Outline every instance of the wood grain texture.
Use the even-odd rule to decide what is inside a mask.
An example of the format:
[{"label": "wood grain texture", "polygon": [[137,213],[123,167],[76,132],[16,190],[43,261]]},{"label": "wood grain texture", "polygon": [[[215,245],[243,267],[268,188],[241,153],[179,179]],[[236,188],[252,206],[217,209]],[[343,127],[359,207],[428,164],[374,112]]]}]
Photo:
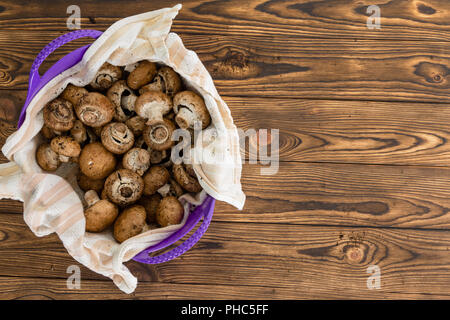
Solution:
[{"label": "wood grain texture", "polygon": [[[274,39],[268,37],[202,36],[180,34],[187,48],[196,51],[215,81],[220,94],[227,96],[238,96],[243,94],[247,96],[322,99],[378,100],[400,101],[450,102],[450,42],[413,42],[353,40],[331,40],[292,38],[284,36]],[[39,51],[48,43],[60,34],[29,31],[1,31],[0,36],[0,89],[26,89],[30,67]],[[43,71],[64,55],[83,44],[89,43],[89,40],[79,40],[58,50],[43,66]]]},{"label": "wood grain texture", "polygon": [[[450,188],[450,157],[448,121],[450,117],[450,2],[446,0],[381,0],[376,3],[381,9],[381,29],[368,30],[366,10],[373,0],[254,0],[246,1],[186,0],[171,29],[179,34],[188,48],[196,51],[211,74],[220,94],[229,105],[237,126],[243,129],[280,129],[280,161],[278,174],[270,176],[261,175],[262,165],[244,164],[242,182],[247,201],[243,212],[218,201],[212,223],[206,234],[192,250],[175,260],[164,264],[151,266],[130,261],[126,264],[139,280],[138,289],[131,295],[122,294],[110,280],[81,266],[81,290],[70,290],[66,288],[67,267],[77,263],[67,252],[55,234],[37,239],[22,220],[23,205],[18,201],[0,200],[0,299],[394,299],[450,299]],[[68,31],[66,25],[68,1],[0,0],[0,146],[15,129],[20,110],[25,100],[29,70],[36,55],[48,42]],[[137,0],[130,6],[119,0],[77,1],[81,8],[82,28],[103,30],[116,21],[127,16],[174,5],[179,1]],[[68,44],[49,57],[39,71],[44,71],[65,54],[91,41],[83,39]],[[366,285],[370,265],[379,265],[381,272],[381,290],[369,290]],[[257,136],[251,136],[248,143],[257,145]],[[0,163],[8,161],[0,153]]]},{"label": "wood grain texture", "polygon": [[[248,135],[242,139],[248,141],[241,151],[246,160],[256,157],[258,152],[257,129],[279,129],[279,161],[319,162],[361,164],[376,164],[450,167],[450,134],[448,124],[450,117],[450,104],[348,101],[284,99],[271,99],[255,97],[228,97],[223,97],[230,108],[236,125]],[[0,116],[0,145],[4,143],[5,139],[14,131],[20,109],[26,96],[26,90],[16,90],[12,91],[0,90],[0,103],[3,107]],[[0,161],[7,161],[2,154]],[[268,152],[274,147],[268,144]]]},{"label": "wood grain texture", "polygon": [[[169,7],[182,2],[183,7],[175,21],[173,29],[176,33],[187,32],[202,35],[220,34],[235,35],[261,35],[275,38],[281,35],[324,38],[419,40],[450,40],[450,4],[445,0],[412,1],[408,0],[383,0],[375,2],[381,10],[381,29],[367,29],[368,16],[367,8],[375,3],[369,0],[329,0],[325,1],[309,0],[289,0],[285,1],[267,0],[258,0],[244,1],[234,0],[220,1],[216,0],[204,1],[199,0],[185,1],[172,0],[168,1],[157,0],[153,1],[137,0],[131,5],[124,5],[122,0],[106,0],[96,1],[82,0],[76,3],[81,7],[82,27],[103,30],[119,19],[132,15],[165,7]],[[38,5],[30,5],[28,0],[1,0],[0,5],[0,29],[15,30],[29,30],[35,28],[48,31],[66,31],[67,8],[71,3],[64,0],[41,0]]]},{"label": "wood grain texture", "polygon": [[[240,298],[244,299],[353,298],[448,298],[450,287],[449,249],[450,233],[441,231],[434,231],[308,226],[261,223],[226,223],[214,221],[201,242],[185,255],[173,261],[153,267],[130,261],[127,265],[140,281],[137,291],[131,297],[121,293],[109,280],[82,268],[81,290],[66,290],[67,267],[77,263],[67,254],[55,235],[37,239],[24,227],[20,216],[1,214],[0,265],[0,298],[30,298],[34,296],[53,298],[81,298],[80,294],[89,294],[90,298],[187,298],[202,299]],[[368,290],[366,284],[368,276],[367,267],[374,264],[379,265],[381,272],[381,290]],[[37,277],[31,282],[27,277]]]}]

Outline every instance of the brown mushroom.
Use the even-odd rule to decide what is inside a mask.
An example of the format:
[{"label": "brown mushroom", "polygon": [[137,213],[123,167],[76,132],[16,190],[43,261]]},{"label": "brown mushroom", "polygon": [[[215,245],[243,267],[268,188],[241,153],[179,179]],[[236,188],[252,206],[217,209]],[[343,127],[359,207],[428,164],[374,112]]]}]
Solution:
[{"label": "brown mushroom", "polygon": [[56,133],[70,130],[73,126],[76,119],[74,114],[73,109],[72,103],[64,99],[56,98],[48,103],[44,108],[43,113],[44,122],[47,127],[55,131]]},{"label": "brown mushroom", "polygon": [[119,212],[117,206],[107,200],[99,199],[97,192],[93,190],[90,190],[86,192],[84,197],[89,207],[84,211],[84,215],[86,220],[86,224],[85,228],[87,232],[101,232],[113,224]]},{"label": "brown mushroom", "polygon": [[60,156],[60,160],[63,162],[68,162],[70,158],[75,158],[79,156],[81,151],[80,144],[73,138],[69,136],[57,136],[51,140],[50,145],[51,149]]},{"label": "brown mushroom", "polygon": [[181,223],[184,215],[184,209],[181,203],[176,197],[172,196],[167,196],[162,199],[159,204],[157,208],[156,217],[158,224],[164,227]]},{"label": "brown mushroom", "polygon": [[149,152],[150,156],[150,160],[151,164],[161,164],[165,162],[170,161],[170,156],[171,156],[170,152],[167,152],[170,150],[163,150],[159,151],[154,149],[152,149],[148,146],[143,137],[144,136],[140,136],[136,141],[134,146],[138,148],[146,149]]},{"label": "brown mushroom", "polygon": [[105,184],[106,193],[108,197],[113,203],[123,206],[136,202],[142,195],[144,187],[144,182],[142,178],[136,173],[130,170],[126,169],[121,169],[114,172],[106,179]]},{"label": "brown mushroom", "polygon": [[143,132],[145,128],[145,123],[146,123],[145,119],[139,116],[135,116],[130,118],[129,118],[125,123],[130,129],[133,133],[135,137],[140,136]]},{"label": "brown mushroom", "polygon": [[112,86],[118,79],[122,78],[122,70],[120,67],[112,65],[109,63],[105,62],[98,71],[94,78],[90,84],[93,89],[98,90],[106,90]]},{"label": "brown mushroom", "polygon": [[174,123],[172,121],[165,119],[161,120],[150,125],[145,128],[143,133],[143,137],[146,143],[152,150],[156,150],[160,151],[169,149],[174,145],[174,141],[172,139],[172,135],[176,128]]},{"label": "brown mushroom", "polygon": [[146,219],[147,223],[151,224],[156,222],[156,210],[162,198],[160,194],[156,193],[150,196],[144,196],[139,200],[138,204],[142,205],[145,208],[146,212]]},{"label": "brown mushroom", "polygon": [[156,73],[156,67],[155,63],[145,60],[140,62],[137,66],[129,75],[127,79],[127,84],[131,89],[136,90],[149,83],[154,77]]},{"label": "brown mushroom", "polygon": [[127,85],[125,80],[121,80],[114,83],[107,93],[107,96],[115,106],[115,113],[114,118],[116,121],[123,122],[130,118],[130,117],[134,115],[134,107],[137,97]]},{"label": "brown mushroom", "polygon": [[64,91],[62,92],[61,97],[62,98],[71,102],[73,106],[76,106],[79,102],[81,98],[87,94],[88,94],[88,91],[83,87],[79,87],[72,84],[68,84]]},{"label": "brown mushroom", "polygon": [[173,99],[173,107],[176,114],[175,120],[179,127],[183,129],[194,128],[194,123],[198,121],[201,122],[202,129],[206,128],[211,122],[211,118],[204,101],[202,97],[191,91],[183,91],[176,94]]},{"label": "brown mushroom", "polygon": [[124,242],[124,241],[141,233],[146,225],[145,221],[146,217],[146,213],[144,207],[139,205],[135,205],[125,209],[118,217],[114,224],[114,230],[113,235],[116,240],[120,243]]},{"label": "brown mushroom", "polygon": [[42,169],[48,171],[53,171],[57,170],[60,165],[59,155],[53,151],[48,143],[44,143],[39,146],[36,153],[36,158],[37,162]]},{"label": "brown mushroom", "polygon": [[77,176],[77,182],[80,188],[84,191],[85,191],[93,190],[100,194],[104,186],[105,179],[92,179],[85,175],[81,172],[79,172]]},{"label": "brown mushroom", "polygon": [[101,136],[101,140],[106,149],[116,154],[122,154],[128,151],[133,146],[134,142],[134,136],[132,132],[124,123],[118,122],[114,122],[107,125],[102,129]]},{"label": "brown mushroom", "polygon": [[179,184],[182,188],[189,192],[195,192],[193,193],[201,192],[202,188],[198,181],[198,180],[194,171],[192,165],[185,164],[174,164],[172,168],[173,175],[175,179]]},{"label": "brown mushroom", "polygon": [[175,94],[181,90],[181,80],[178,74],[171,68],[167,66],[162,66],[157,72],[152,82],[142,87],[139,91],[141,95],[148,91],[160,91],[166,94],[171,97]]},{"label": "brown mushroom", "polygon": [[82,122],[80,120],[76,120],[74,123],[74,125],[70,131],[71,136],[80,144],[87,140],[88,136],[87,137],[87,132],[86,128]]},{"label": "brown mushroom", "polygon": [[150,91],[145,93],[138,97],[135,104],[135,110],[137,114],[143,118],[147,119],[147,124],[149,125],[163,120],[163,116],[168,113],[172,108],[172,100],[165,94],[161,92],[155,91]]},{"label": "brown mushroom", "polygon": [[79,102],[75,107],[75,111],[79,119],[86,125],[95,128],[103,126],[111,121],[115,113],[115,108],[112,102],[105,96],[97,92],[90,92],[82,97]]},{"label": "brown mushroom", "polygon": [[90,178],[95,180],[100,179],[104,179],[113,172],[116,166],[116,160],[113,154],[106,149],[100,142],[94,142],[85,146],[82,150],[79,159],[79,164],[81,172]]},{"label": "brown mushroom", "polygon": [[47,139],[52,139],[56,135],[54,131],[44,124],[44,125],[41,130],[42,135]]},{"label": "brown mushroom", "polygon": [[141,176],[147,171],[150,166],[150,155],[147,150],[139,148],[132,148],[125,154],[122,160],[123,167],[137,173]]},{"label": "brown mushroom", "polygon": [[152,166],[143,177],[144,183],[144,195],[151,195],[157,192],[157,190],[163,186],[169,181],[170,177],[170,173],[166,168],[159,166]]}]

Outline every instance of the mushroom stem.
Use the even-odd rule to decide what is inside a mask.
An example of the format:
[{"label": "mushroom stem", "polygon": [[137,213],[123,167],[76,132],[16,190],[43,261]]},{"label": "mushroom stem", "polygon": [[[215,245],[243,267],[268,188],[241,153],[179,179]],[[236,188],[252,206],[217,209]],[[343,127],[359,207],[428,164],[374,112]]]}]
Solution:
[{"label": "mushroom stem", "polygon": [[59,154],[59,160],[64,163],[66,163],[70,161],[70,157]]},{"label": "mushroom stem", "polygon": [[89,207],[93,206],[96,202],[100,201],[100,199],[96,191],[94,190],[90,190],[85,193],[84,198]]}]

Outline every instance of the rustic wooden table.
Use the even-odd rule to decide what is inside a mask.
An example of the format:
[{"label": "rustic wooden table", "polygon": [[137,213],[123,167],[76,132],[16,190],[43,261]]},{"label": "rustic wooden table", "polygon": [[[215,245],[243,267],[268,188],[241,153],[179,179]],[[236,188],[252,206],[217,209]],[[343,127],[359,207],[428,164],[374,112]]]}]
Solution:
[{"label": "rustic wooden table", "polygon": [[[450,298],[450,290],[450,4],[448,0],[403,1],[399,0],[377,0],[381,13],[381,29],[369,29],[366,24],[368,0],[215,1],[186,0],[171,29],[181,37],[188,48],[196,51],[214,79],[218,90],[230,107],[236,126],[245,129],[280,128],[280,166],[277,176],[260,175],[261,165],[244,164],[242,181],[247,200],[244,210],[239,212],[229,205],[218,202],[212,224],[203,239],[188,254],[168,263],[152,266],[131,262],[126,264],[139,279],[138,289],[131,295],[122,294],[109,280],[81,266],[81,289],[68,290],[66,286],[67,267],[75,263],[55,235],[37,239],[23,222],[21,202],[0,200],[0,298],[104,299],[109,298],[163,299],[168,298],[272,299],[397,298]],[[15,130],[19,112],[25,100],[29,70],[36,55],[49,41],[66,32],[67,7],[74,1],[50,1],[0,0],[0,145]],[[178,1],[83,1],[76,2],[81,9],[81,28],[103,30],[120,18],[176,4]],[[85,39],[64,46],[46,61],[43,70],[72,50],[90,41]],[[377,265],[381,275],[381,288],[367,288],[368,268]]]}]

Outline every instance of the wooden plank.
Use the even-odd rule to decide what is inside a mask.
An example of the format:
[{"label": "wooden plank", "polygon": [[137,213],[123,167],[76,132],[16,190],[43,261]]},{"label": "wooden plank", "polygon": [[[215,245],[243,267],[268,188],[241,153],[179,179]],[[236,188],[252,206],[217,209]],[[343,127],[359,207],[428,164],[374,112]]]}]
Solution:
[{"label": "wooden plank", "polygon": [[[274,39],[266,37],[222,36],[201,36],[183,34],[182,38],[188,48],[196,51],[215,81],[219,92],[226,96],[237,96],[241,95],[261,97],[324,99],[333,99],[399,101],[450,102],[450,42],[412,42],[355,40],[332,40],[293,38],[284,36]],[[33,31],[22,32],[14,31],[1,31],[0,36],[0,89],[26,89],[29,71],[36,55],[44,46],[59,34]],[[43,71],[60,58],[82,44],[86,44],[89,40],[83,40],[59,50],[59,54],[52,56],[43,67]]]},{"label": "wooden plank", "polygon": [[[449,298],[450,282],[450,259],[448,254],[450,237],[449,231],[309,226],[263,223],[224,223],[213,221],[208,231],[199,243],[185,255],[173,261],[155,266],[150,266],[132,262],[126,264],[139,280],[138,289],[132,297],[184,297],[189,293],[182,288],[194,288],[193,298],[206,298],[213,293],[209,298],[241,297],[256,298],[326,299],[335,298]],[[122,296],[110,281],[97,275],[83,267],[81,273],[81,291],[66,290],[67,267],[77,263],[71,259],[54,235],[37,239],[23,226],[16,215],[1,214],[0,263],[0,298],[6,298],[33,295],[50,295],[55,298],[64,297],[63,292],[76,296],[80,293],[91,293],[95,297],[103,297],[107,291],[112,297]],[[367,267],[377,264],[381,273],[381,288],[374,290],[367,289]],[[33,283],[28,277],[38,277]],[[200,288],[209,289],[201,293]]]},{"label": "wooden plank", "polygon": [[[343,1],[338,0],[326,1],[299,0],[279,1],[255,0],[243,2],[238,0],[222,1],[209,1],[193,0],[183,2],[183,7],[175,21],[173,29],[177,33],[186,32],[204,35],[219,34],[242,35],[258,35],[276,37],[283,35],[307,37],[361,39],[388,39],[421,41],[426,40],[449,40],[450,4],[445,0],[429,0],[425,2],[394,0],[384,0],[376,2],[381,11],[381,29],[368,29],[367,24],[368,17],[372,15],[367,13],[367,9],[373,2],[353,0]],[[73,3],[69,1],[41,1],[39,6],[30,4],[24,0],[1,0],[0,5],[0,29],[15,30],[29,30],[33,28],[48,31],[66,31],[67,7]],[[103,30],[120,18],[178,4],[177,0],[164,1],[160,0],[151,1],[139,0],[133,1],[133,6],[124,6],[121,0],[109,0],[95,1],[83,0],[76,3],[81,9],[82,27],[87,29],[92,28]]]},{"label": "wooden plank", "polygon": [[[255,97],[223,97],[230,108],[237,127],[248,132],[249,129],[279,129],[279,161],[322,162],[343,163],[438,166],[450,166],[450,138],[447,119],[450,119],[450,104],[437,104],[348,101],[282,99],[271,99]],[[0,145],[2,145],[8,136],[16,129],[15,125],[26,94],[25,90],[16,90],[12,91],[0,90]],[[256,156],[247,145],[242,151],[246,159]],[[249,135],[250,144],[257,149],[256,135]],[[6,158],[1,154],[0,161],[6,162]]]},{"label": "wooden plank", "polygon": [[[437,229],[450,229],[450,190],[450,168],[362,165],[340,164],[325,164],[281,162],[277,174],[270,176],[261,175],[262,166],[246,164],[243,169],[242,184],[248,199],[242,212],[229,205],[218,202],[214,219],[218,221],[285,223],[294,224],[387,227]],[[20,213],[23,207],[19,202],[2,200],[0,206],[5,212]]]}]

